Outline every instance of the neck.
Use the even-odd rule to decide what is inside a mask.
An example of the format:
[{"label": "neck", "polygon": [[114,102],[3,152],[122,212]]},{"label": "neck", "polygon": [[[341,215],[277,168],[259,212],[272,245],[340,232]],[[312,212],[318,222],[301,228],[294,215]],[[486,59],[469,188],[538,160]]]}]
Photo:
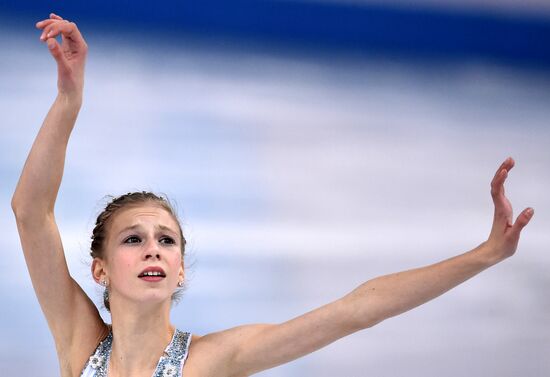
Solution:
[{"label": "neck", "polygon": [[113,335],[113,343],[109,369],[112,375],[121,376],[129,376],[152,375],[163,352],[172,339],[175,329],[170,323],[170,299],[166,303],[154,305],[147,305],[136,303],[112,303],[111,312]]}]

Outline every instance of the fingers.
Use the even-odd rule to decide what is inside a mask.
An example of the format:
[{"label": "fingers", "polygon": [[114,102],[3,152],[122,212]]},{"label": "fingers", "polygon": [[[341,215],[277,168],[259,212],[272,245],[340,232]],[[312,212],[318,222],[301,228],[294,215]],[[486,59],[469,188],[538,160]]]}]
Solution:
[{"label": "fingers", "polygon": [[68,25],[68,21],[51,12],[48,19],[36,23],[36,27],[43,30],[40,39],[46,43],[51,54],[60,66],[60,68],[66,68],[66,66],[60,46],[55,37],[61,32],[65,31],[69,36],[72,32],[71,28],[60,25]]},{"label": "fingers", "polygon": [[82,37],[81,36],[77,29],[76,24],[72,23],[53,13],[50,13],[50,18],[36,23],[36,28],[43,30],[39,40],[45,41],[49,38],[54,38],[61,33],[66,37],[70,38],[76,29],[78,36]]},{"label": "fingers", "polygon": [[51,54],[56,61],[58,65],[60,72],[65,71],[63,70],[68,70],[67,62],[64,58],[62,50],[59,44],[55,38],[48,38],[46,42],[49,50]]},{"label": "fingers", "polygon": [[501,250],[500,254],[505,257],[513,255],[517,247],[522,229],[529,223],[533,216],[534,212],[533,208],[525,208],[517,217],[515,222],[513,222],[513,212],[511,203],[506,197],[504,191],[504,184],[509,172],[515,165],[515,161],[509,156],[500,166],[497,170],[491,182],[491,193],[495,206],[495,210],[493,224],[489,238],[496,242]]},{"label": "fingers", "polygon": [[532,218],[534,214],[534,209],[532,208],[527,208],[521,212],[518,216],[515,222],[512,227],[511,232],[514,236],[519,238],[519,236],[523,228],[529,223]]},{"label": "fingers", "polygon": [[[52,13],[49,19],[41,21],[36,24],[37,28],[42,29],[42,33],[39,39],[47,44],[49,50],[52,56],[56,60],[58,67],[58,73],[59,77],[64,77],[71,73],[74,67],[83,67],[83,63],[87,52],[87,46],[79,30],[75,23],[65,20],[61,17]],[[59,43],[55,38],[62,35],[62,43]]]},{"label": "fingers", "polygon": [[63,20],[63,18],[53,13],[50,13],[50,18],[52,19]]},{"label": "fingers", "polygon": [[50,24],[56,20],[47,19],[49,20],[45,20],[37,22],[35,26],[39,29],[43,29]]},{"label": "fingers", "polygon": [[70,37],[76,26],[72,28],[72,25],[63,21],[56,20],[48,24],[44,29],[40,39],[44,41],[49,38],[54,38],[61,33],[66,37]]},{"label": "fingers", "polygon": [[502,194],[503,194],[503,189],[504,189],[503,185],[508,175],[507,170],[503,169],[496,173],[496,174],[491,183],[491,194],[494,200],[498,197]]},{"label": "fingers", "polygon": [[68,22],[68,21],[59,16],[54,14],[55,13],[50,13],[49,19],[43,20],[36,23],[36,27],[39,29],[43,29],[45,27],[55,21],[61,21]]},{"label": "fingers", "polygon": [[65,20],[56,20],[46,25],[40,38],[43,42],[50,38],[54,38],[60,35],[72,41],[79,43],[81,42],[84,43],[84,40],[82,36],[75,23],[69,22]]},{"label": "fingers", "polygon": [[513,158],[511,157],[507,157],[509,158],[506,158],[497,170],[497,174],[501,169],[511,170],[515,164],[515,162]]},{"label": "fingers", "polygon": [[515,166],[515,161],[509,156],[500,166],[497,170],[493,179],[491,183],[491,194],[494,200],[504,194],[504,187],[503,185],[508,175],[508,171],[509,171]]},{"label": "fingers", "polygon": [[508,175],[508,171],[513,168],[515,163],[513,159],[508,157],[497,170],[491,184],[491,194],[494,205],[494,210],[493,231],[501,232],[512,226],[513,216],[513,212],[511,204],[505,195],[504,183]]}]

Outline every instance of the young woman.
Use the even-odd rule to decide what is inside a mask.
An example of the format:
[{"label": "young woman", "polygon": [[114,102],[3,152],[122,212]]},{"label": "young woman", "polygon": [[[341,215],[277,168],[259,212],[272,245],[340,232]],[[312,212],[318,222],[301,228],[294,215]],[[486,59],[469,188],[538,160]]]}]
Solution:
[{"label": "young woman", "polygon": [[[82,103],[87,45],[75,24],[51,13],[50,18],[37,23],[42,32],[40,39],[45,42],[58,67],[58,94],[36,138],[22,172],[12,202],[24,254],[35,291],[54,338],[62,376],[129,376],[242,377],[283,364],[319,349],[342,337],[369,327],[433,299],[489,267],[515,254],[522,228],[527,225],[533,215],[532,208],[525,209],[513,223],[511,205],[505,196],[503,184],[515,162],[509,157],[498,169],[490,185],[495,208],[492,230],[487,240],[468,252],[429,266],[379,277],[366,282],[340,299],[283,323],[245,325],[201,336],[177,330],[170,322],[170,310],[173,293],[183,284],[185,239],[175,214],[165,199],[148,192],[130,193],[114,199],[98,217],[92,236],[92,274],[96,282],[105,287],[105,305],[111,310],[112,325],[105,324],[93,303],[69,274],[54,214],[54,206],[63,172],[66,147]],[[55,40],[61,35],[61,45]]]}]

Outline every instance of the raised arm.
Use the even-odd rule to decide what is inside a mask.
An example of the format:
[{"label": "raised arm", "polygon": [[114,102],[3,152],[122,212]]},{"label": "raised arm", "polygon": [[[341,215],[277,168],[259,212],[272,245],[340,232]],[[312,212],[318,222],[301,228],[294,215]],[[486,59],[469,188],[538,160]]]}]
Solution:
[{"label": "raised arm", "polygon": [[491,192],[495,206],[493,226],[488,240],[472,250],[441,262],[424,267],[378,277],[364,283],[347,295],[335,301],[289,321],[279,324],[261,324],[240,326],[220,333],[212,334],[211,339],[219,344],[228,344],[227,348],[235,350],[230,352],[225,367],[231,371],[230,376],[246,376],[285,363],[314,351],[340,338],[352,333],[372,326],[386,319],[414,308],[444,293],[489,267],[513,255],[516,250],[522,228],[529,222],[534,212],[531,208],[524,209],[513,224],[511,204],[504,194],[504,182],[509,171],[515,163],[510,157],[498,169],[491,184]]},{"label": "raised arm", "polygon": [[[84,80],[84,69],[87,47],[76,26],[52,14],[50,19],[37,23],[37,27],[44,30],[40,39],[46,43],[51,54],[56,59],[58,70],[58,94],[55,101],[46,117],[29,154],[12,200],[12,207],[17,217],[23,220],[33,220],[41,215],[53,213],[54,205],[62,177],[67,144],[81,106]],[[60,32],[64,31],[62,47],[55,38]]]},{"label": "raised arm", "polygon": [[[41,40],[46,43],[57,64],[58,72],[58,94],[40,129],[28,156],[12,199],[12,205],[26,262],[36,294],[54,337],[59,355],[65,368],[74,358],[73,352],[79,347],[71,347],[76,340],[82,341],[83,352],[91,353],[96,339],[91,339],[88,346],[85,340],[100,337],[102,322],[97,309],[69,274],[60,237],[54,216],[54,207],[63,172],[67,144],[81,106],[84,77],[84,68],[87,51],[87,46],[76,25],[52,14],[49,19],[37,23],[37,28],[42,29]],[[61,46],[54,38],[59,35],[63,36]]]}]

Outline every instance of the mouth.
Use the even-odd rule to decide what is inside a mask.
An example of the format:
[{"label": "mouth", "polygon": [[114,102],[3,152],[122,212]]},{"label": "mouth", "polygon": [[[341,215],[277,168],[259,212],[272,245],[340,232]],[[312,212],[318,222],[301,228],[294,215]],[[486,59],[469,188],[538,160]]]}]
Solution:
[{"label": "mouth", "polygon": [[156,282],[160,281],[166,277],[166,275],[162,269],[158,268],[148,268],[138,275],[138,279],[139,278],[145,281],[152,282]]}]

